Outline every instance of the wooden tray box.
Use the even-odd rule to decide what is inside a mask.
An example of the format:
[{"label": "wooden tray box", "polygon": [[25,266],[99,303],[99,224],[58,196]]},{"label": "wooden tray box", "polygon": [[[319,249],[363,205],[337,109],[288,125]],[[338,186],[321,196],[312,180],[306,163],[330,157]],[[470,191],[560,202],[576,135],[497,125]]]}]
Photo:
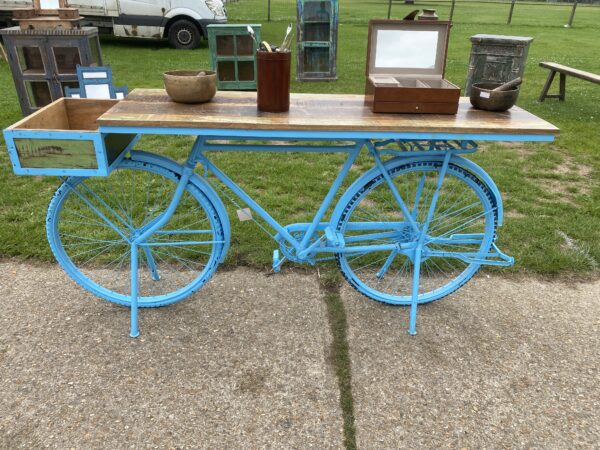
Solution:
[{"label": "wooden tray box", "polygon": [[35,17],[36,13],[35,9],[31,8],[19,8],[13,10],[13,18],[16,20],[30,19]]},{"label": "wooden tray box", "polygon": [[101,134],[98,129],[97,119],[119,101],[107,100],[61,98],[4,130],[4,134],[14,173],[18,175],[91,176],[107,176],[123,157],[126,150],[130,149],[138,138],[135,134]]},{"label": "wooden tray box", "polygon": [[418,113],[457,114],[460,88],[444,79],[444,75],[449,31],[452,23],[444,21],[370,20],[369,27],[366,73],[365,102],[377,113]]}]

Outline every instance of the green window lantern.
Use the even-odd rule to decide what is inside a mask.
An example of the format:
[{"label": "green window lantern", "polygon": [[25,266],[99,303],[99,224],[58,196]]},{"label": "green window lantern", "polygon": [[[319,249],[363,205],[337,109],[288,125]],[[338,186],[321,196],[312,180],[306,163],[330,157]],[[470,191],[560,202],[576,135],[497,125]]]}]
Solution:
[{"label": "green window lantern", "polygon": [[[219,90],[256,90],[256,59],[257,45],[249,34],[246,25],[226,25],[208,25],[208,36],[212,67],[217,73],[217,85]],[[250,24],[254,30],[257,42],[260,42],[261,25]]]}]

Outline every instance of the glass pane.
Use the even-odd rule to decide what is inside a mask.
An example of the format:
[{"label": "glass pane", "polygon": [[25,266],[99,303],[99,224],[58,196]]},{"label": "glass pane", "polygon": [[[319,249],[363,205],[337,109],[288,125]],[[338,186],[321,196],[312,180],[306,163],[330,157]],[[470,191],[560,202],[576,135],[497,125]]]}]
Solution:
[{"label": "glass pane", "polygon": [[329,72],[329,48],[325,47],[306,47],[304,55],[304,72]]},{"label": "glass pane", "polygon": [[41,74],[45,73],[44,65],[39,47],[17,47],[17,53],[20,67],[23,74]]},{"label": "glass pane", "polygon": [[254,49],[253,42],[252,38],[248,35],[240,35],[236,37],[236,48],[238,56],[252,56],[254,53]]},{"label": "glass pane", "polygon": [[97,99],[111,99],[110,89],[108,84],[91,84],[84,87],[86,95],[86,98]]},{"label": "glass pane", "polygon": [[81,71],[82,78],[85,79],[108,79],[110,74],[106,71],[86,71],[84,67]]},{"label": "glass pane", "polygon": [[49,86],[47,82],[43,81],[24,81],[30,105],[35,108],[44,106],[52,102]]},{"label": "glass pane", "polygon": [[239,81],[255,81],[254,70],[254,61],[238,61],[238,77]]},{"label": "glass pane", "polygon": [[329,23],[310,23],[306,24],[305,23],[304,38],[305,41],[330,41],[330,27]]},{"label": "glass pane", "polygon": [[236,81],[235,74],[235,63],[232,61],[219,61],[217,69],[219,81]]},{"label": "glass pane", "polygon": [[97,36],[89,39],[89,43],[91,51],[91,66],[97,66],[101,64],[100,48],[99,45]]},{"label": "glass pane", "polygon": [[217,50],[217,56],[227,56],[234,55],[234,42],[233,40],[234,36],[229,35],[227,36],[216,36]]},{"label": "glass pane", "polygon": [[15,144],[22,167],[33,168],[75,168],[79,169],[88,168],[97,168],[98,166],[95,149],[93,141],[87,140],[68,140],[15,138]]},{"label": "glass pane", "polygon": [[331,3],[327,1],[328,2],[306,2],[304,5],[304,18],[305,22],[310,21],[314,21],[329,22],[331,14]]},{"label": "glass pane", "polygon": [[56,9],[60,8],[60,5],[58,0],[40,0],[39,5],[40,3],[40,9]]},{"label": "glass pane", "polygon": [[433,69],[436,63],[439,35],[439,31],[401,30],[379,30],[376,35],[376,45],[375,68],[398,68]]},{"label": "glass pane", "polygon": [[75,74],[77,64],[81,65],[81,60],[78,47],[54,47],[52,48],[54,55],[58,73],[63,74]]},{"label": "glass pane", "polygon": [[[63,96],[67,97],[70,95],[67,95],[66,90],[67,87],[75,90],[79,90],[79,85],[77,81],[64,81],[60,83],[61,85],[61,91],[63,94]],[[75,98],[75,94],[72,94],[71,97]]]}]

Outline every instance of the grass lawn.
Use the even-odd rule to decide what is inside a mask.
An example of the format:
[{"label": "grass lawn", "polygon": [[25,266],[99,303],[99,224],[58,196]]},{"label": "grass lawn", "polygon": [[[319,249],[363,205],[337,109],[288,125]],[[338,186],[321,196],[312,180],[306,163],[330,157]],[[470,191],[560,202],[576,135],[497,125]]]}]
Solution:
[{"label": "grass lawn", "polygon": [[[524,83],[518,104],[561,128],[561,137],[553,144],[484,145],[471,158],[492,175],[504,196],[506,211],[505,226],[499,231],[499,246],[518,261],[511,271],[546,274],[575,273],[590,275],[597,271],[600,258],[600,86],[571,78],[567,82],[567,102],[548,99],[544,104],[536,102],[548,72],[536,66],[539,61],[553,61],[600,74],[600,7],[579,6],[573,28],[564,28],[571,6],[516,5],[512,26],[505,26],[508,4],[460,2],[456,8],[448,55],[446,78],[464,87],[470,48],[469,36],[480,33],[531,36],[535,39],[530,49]],[[341,159],[335,155],[292,155],[223,154],[214,156],[221,167],[243,185],[268,210],[285,223],[309,220],[329,185],[322,180],[334,178]],[[0,144],[0,256],[52,260],[44,229],[45,209],[59,181],[52,178],[13,176],[3,140]],[[101,41],[105,62],[113,66],[116,85],[128,84],[129,88],[162,86],[161,73],[169,69],[208,67],[208,50],[205,42],[199,50],[189,52],[170,49],[165,42],[106,39]],[[345,0],[340,9],[338,81],[326,83],[292,83],[292,92],[363,93],[368,19],[386,17],[388,2]],[[295,19],[295,3],[291,0],[273,0],[272,22],[266,23],[266,0],[242,0],[228,5],[230,22],[263,23],[263,39],[281,41],[287,23]],[[268,265],[275,245],[253,222],[238,222],[232,205],[230,210],[233,227],[232,245],[227,264]],[[0,61],[0,125],[3,129],[20,118],[20,110],[7,63]],[[190,137],[146,137],[138,147],[180,159],[186,156],[192,142]],[[394,18],[400,18],[414,7],[395,1],[392,12]],[[449,4],[426,3],[437,9],[441,18],[447,17]],[[358,165],[368,163],[363,158]]]}]

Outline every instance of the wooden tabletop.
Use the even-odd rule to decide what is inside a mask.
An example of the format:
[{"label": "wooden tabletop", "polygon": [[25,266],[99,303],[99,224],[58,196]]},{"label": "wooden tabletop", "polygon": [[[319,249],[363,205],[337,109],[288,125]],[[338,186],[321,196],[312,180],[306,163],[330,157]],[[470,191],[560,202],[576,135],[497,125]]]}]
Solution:
[{"label": "wooden tabletop", "polygon": [[300,131],[388,132],[436,133],[507,135],[532,135],[550,136],[557,135],[559,131],[555,126],[518,107],[503,113],[495,113],[478,110],[471,107],[468,98],[461,98],[458,113],[453,115],[407,114],[386,114],[374,113],[365,105],[363,95],[301,94],[291,94],[290,111],[285,113],[263,113],[256,109],[256,92],[219,91],[212,101],[202,104],[187,105],[171,101],[164,90],[150,89],[136,89],[98,119],[99,126],[170,128],[175,128]]}]

